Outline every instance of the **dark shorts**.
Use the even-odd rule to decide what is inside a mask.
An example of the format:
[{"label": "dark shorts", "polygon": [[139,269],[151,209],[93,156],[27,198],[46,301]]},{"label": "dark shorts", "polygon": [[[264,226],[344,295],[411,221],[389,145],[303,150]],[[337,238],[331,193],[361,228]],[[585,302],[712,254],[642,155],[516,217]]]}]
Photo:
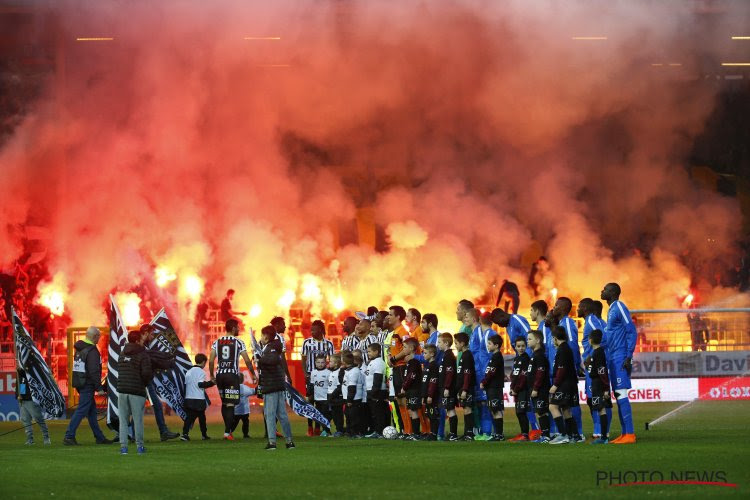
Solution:
[{"label": "dark shorts", "polygon": [[502,411],[504,408],[504,400],[502,391],[495,389],[486,389],[487,399],[487,404],[489,409],[493,412]]},{"label": "dark shorts", "polygon": [[446,410],[447,411],[454,410],[456,407],[456,399],[455,395],[452,395],[448,397],[443,397],[441,398],[440,407]]},{"label": "dark shorts", "polygon": [[525,412],[529,410],[530,406],[529,393],[526,391],[522,391],[515,396],[515,410],[521,412]]},{"label": "dark shorts", "polygon": [[224,373],[216,375],[216,384],[222,403],[227,404],[237,404],[240,400],[240,386],[238,374],[230,373]]},{"label": "dark shorts", "polygon": [[593,393],[591,397],[588,399],[588,403],[592,410],[597,411],[608,408],[613,408],[611,398],[605,398],[602,393]]},{"label": "dark shorts", "polygon": [[549,396],[548,393],[539,393],[538,397],[532,397],[531,401],[534,412],[538,414],[543,414],[548,412],[548,400]]},{"label": "dark shorts", "polygon": [[407,408],[413,411],[417,411],[422,408],[422,400],[421,396],[417,395],[409,395],[408,392],[406,396],[407,400]]},{"label": "dark shorts", "polygon": [[438,405],[433,402],[433,404],[427,405],[425,405],[425,414],[429,420],[430,419],[439,418],[440,413]]},{"label": "dark shorts", "polygon": [[457,399],[457,407],[468,408],[466,407],[471,408],[474,406],[475,402],[475,396],[473,392],[468,392],[467,390],[466,398],[462,400],[463,399]]},{"label": "dark shorts", "polygon": [[558,390],[554,393],[550,394],[550,398],[549,403],[552,405],[556,405],[565,408],[577,407],[579,404],[577,391],[573,392]]},{"label": "dark shorts", "polygon": [[398,395],[402,389],[406,366],[394,366],[392,369],[392,378],[395,394]]}]

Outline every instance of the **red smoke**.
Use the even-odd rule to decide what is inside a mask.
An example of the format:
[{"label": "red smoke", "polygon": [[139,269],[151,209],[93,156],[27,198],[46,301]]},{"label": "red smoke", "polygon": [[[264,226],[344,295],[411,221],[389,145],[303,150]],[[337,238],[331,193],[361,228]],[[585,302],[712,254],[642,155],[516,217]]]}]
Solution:
[{"label": "red smoke", "polygon": [[[7,181],[0,202],[0,228],[38,221],[53,228],[49,270],[63,275],[71,293],[66,303],[78,324],[101,320],[101,303],[113,286],[125,290],[154,275],[154,266],[165,265],[181,279],[200,275],[219,297],[228,286],[237,289],[237,310],[258,306],[259,321],[284,310],[291,297],[313,304],[313,309],[399,302],[449,314],[459,297],[479,297],[494,279],[507,277],[524,284],[528,265],[542,252],[549,257],[561,295],[595,296],[606,281],[620,281],[632,306],[669,306],[690,284],[690,267],[715,258],[730,262],[740,215],[737,203],[693,185],[681,162],[694,136],[700,132],[718,89],[688,78],[700,74],[696,54],[717,58],[745,17],[734,11],[719,18],[711,43],[693,36],[702,23],[690,2],[296,2],[179,2],[121,4],[117,2],[57,2],[49,4],[60,16],[65,65],[0,154]],[[391,251],[377,254],[369,245],[339,246],[338,228],[370,213],[391,239]],[[12,233],[0,240],[3,265],[21,253]],[[681,62],[672,74],[653,69],[652,61]],[[77,42],[76,37],[114,37],[108,42]],[[605,36],[607,40],[573,40],[577,36]]]}]

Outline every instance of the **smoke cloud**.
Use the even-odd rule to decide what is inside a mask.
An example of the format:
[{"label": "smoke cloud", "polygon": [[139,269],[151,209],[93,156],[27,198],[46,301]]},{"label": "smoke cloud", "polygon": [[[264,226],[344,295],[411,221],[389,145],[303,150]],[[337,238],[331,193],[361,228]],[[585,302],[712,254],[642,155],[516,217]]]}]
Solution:
[{"label": "smoke cloud", "polygon": [[[250,323],[257,327],[296,300],[320,310],[400,303],[439,313],[450,323],[458,298],[481,298],[494,280],[515,279],[529,305],[525,283],[530,263],[542,253],[549,258],[559,293],[573,297],[595,296],[605,282],[620,281],[630,307],[671,307],[691,283],[690,274],[711,262],[731,262],[741,213],[736,202],[694,185],[682,163],[693,137],[701,131],[718,88],[699,82],[701,58],[719,57],[735,26],[748,16],[748,5],[730,4],[730,14],[716,17],[710,42],[700,37],[702,19],[691,2],[289,2],[67,2],[49,3],[59,16],[65,73],[51,78],[45,93],[0,152],[6,183],[0,202],[0,228],[12,228],[34,219],[52,227],[50,268],[67,282],[67,306],[77,324],[101,321],[106,294],[154,279],[154,267],[165,266],[179,277],[200,276],[214,298],[236,288],[235,309],[251,311]],[[388,250],[347,242],[341,229],[365,220],[384,229]],[[6,265],[21,254],[18,235],[10,231],[0,239],[0,253]],[[115,37],[111,42],[77,42],[76,37]]]}]

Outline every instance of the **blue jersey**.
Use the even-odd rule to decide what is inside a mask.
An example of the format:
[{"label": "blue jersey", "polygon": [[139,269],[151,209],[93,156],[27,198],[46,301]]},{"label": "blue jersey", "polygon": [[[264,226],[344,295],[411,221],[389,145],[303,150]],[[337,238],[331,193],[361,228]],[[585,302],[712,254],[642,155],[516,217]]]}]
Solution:
[{"label": "blue jersey", "polygon": [[436,331],[429,336],[425,344],[426,345],[432,344],[433,345],[437,346],[438,337],[440,334],[440,332],[436,330]]},{"label": "blue jersey", "polygon": [[553,373],[554,361],[556,354],[556,349],[552,335],[552,331],[550,327],[546,324],[546,321],[544,321],[539,324],[539,330],[543,333],[545,346],[545,351],[547,358],[549,367],[548,372],[550,375],[550,379],[551,381],[554,377]]},{"label": "blue jersey", "polygon": [[510,340],[511,344],[515,344],[515,341],[519,338],[526,340],[530,329],[530,326],[528,322],[524,317],[517,314],[512,314],[508,325],[506,328],[507,333]]},{"label": "blue jersey", "polygon": [[476,378],[475,391],[475,396],[479,402],[486,399],[486,395],[483,390],[479,387],[486,368],[490,361],[492,355],[487,349],[487,339],[492,335],[497,333],[491,328],[484,330],[481,325],[477,325],[472,332],[469,343],[469,349],[474,358]]},{"label": "blue jersey", "polygon": [[583,358],[586,359],[592,356],[594,350],[589,341],[589,336],[592,331],[597,329],[603,332],[601,346],[605,348],[605,354],[606,352],[606,336],[604,335],[606,324],[604,321],[593,314],[591,314],[585,318],[582,343],[584,351],[583,352]]},{"label": "blue jersey", "polygon": [[617,300],[610,304],[605,332],[607,343],[607,347],[606,351],[607,359],[616,359],[621,360],[627,358],[632,358],[635,347],[637,336],[637,331],[627,308],[621,301]]},{"label": "blue jersey", "polygon": [[567,336],[569,345],[572,351],[574,359],[574,365],[577,371],[581,364],[581,355],[578,340],[578,330],[574,320],[568,316],[566,316],[560,321],[559,325],[565,329]]},{"label": "blue jersey", "polygon": [[472,331],[469,342],[469,349],[473,354],[475,362],[475,369],[477,374],[484,374],[484,369],[489,362],[491,356],[487,348],[487,340],[489,336],[495,334],[494,330],[490,329],[486,330],[482,329],[481,325],[479,325]]},{"label": "blue jersey", "polygon": [[[433,345],[437,346],[438,337],[440,334],[440,332],[436,330],[435,332],[431,334],[425,343],[425,345]],[[438,349],[437,348],[436,359],[439,366],[442,361],[444,352]],[[426,367],[429,363],[426,362],[423,355],[415,355],[415,359],[419,361]]]}]

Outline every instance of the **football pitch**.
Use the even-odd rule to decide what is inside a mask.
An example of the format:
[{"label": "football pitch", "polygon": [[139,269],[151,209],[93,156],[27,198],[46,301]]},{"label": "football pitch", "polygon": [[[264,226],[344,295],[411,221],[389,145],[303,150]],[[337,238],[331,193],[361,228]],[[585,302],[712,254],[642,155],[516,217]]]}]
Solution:
[{"label": "football pitch", "polygon": [[[23,430],[0,437],[0,498],[215,498],[219,497],[394,498],[494,498],[521,495],[525,498],[614,496],[629,497],[648,495],[675,497],[750,496],[750,447],[748,437],[750,402],[698,402],[646,432],[643,424],[677,407],[681,403],[645,403],[633,405],[638,439],[636,446],[574,444],[554,446],[531,443],[485,442],[417,442],[338,438],[306,437],[306,422],[293,416],[296,449],[267,452],[259,414],[251,416],[251,440],[223,441],[220,422],[209,422],[210,441],[200,441],[197,428],[192,432],[193,442],[160,442],[152,415],[146,415],[146,455],[137,455],[133,444],[127,457],[119,455],[119,445],[96,445],[85,420],[78,431],[79,447],[66,447],[61,444],[67,421],[50,422],[53,445],[43,447],[40,430],[34,426],[36,445],[25,447]],[[518,433],[518,424],[512,409],[505,414],[505,433],[508,438]],[[0,423],[0,434],[18,427],[19,422]],[[168,419],[171,430],[179,430],[181,422],[174,416]],[[711,482],[720,484],[663,484],[670,481]],[[584,406],[584,429],[590,434],[590,418]],[[619,435],[619,423],[615,413],[612,436]],[[658,482],[662,484],[630,484],[636,482]]]}]

